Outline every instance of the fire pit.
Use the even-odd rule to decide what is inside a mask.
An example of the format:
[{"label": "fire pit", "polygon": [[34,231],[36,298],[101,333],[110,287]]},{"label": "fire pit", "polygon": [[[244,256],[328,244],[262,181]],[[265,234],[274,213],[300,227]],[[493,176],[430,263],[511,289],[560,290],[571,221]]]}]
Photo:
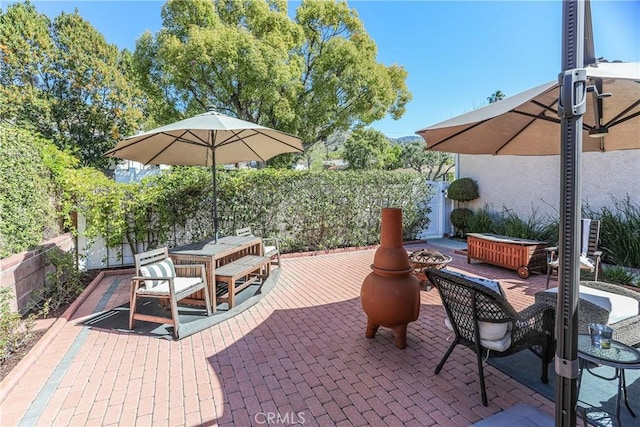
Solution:
[{"label": "fire pit", "polygon": [[442,269],[447,266],[448,263],[452,261],[451,257],[434,250],[428,249],[422,249],[411,252],[409,255],[409,262],[414,270],[414,273],[420,282],[422,290],[431,290],[432,285],[428,280],[424,272],[425,269],[430,268]]}]

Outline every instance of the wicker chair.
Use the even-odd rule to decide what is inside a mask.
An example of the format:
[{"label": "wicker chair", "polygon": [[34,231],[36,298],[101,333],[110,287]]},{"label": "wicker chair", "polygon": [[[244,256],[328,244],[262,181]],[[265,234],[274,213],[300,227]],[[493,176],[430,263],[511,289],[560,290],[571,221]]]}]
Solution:
[{"label": "wicker chair", "polygon": [[[554,306],[544,303],[535,303],[518,314],[503,296],[490,289],[474,278],[444,270],[428,269],[426,275],[438,290],[448,317],[445,323],[455,334],[455,338],[435,370],[437,375],[458,343],[466,346],[476,353],[483,405],[488,406],[483,369],[483,358],[507,356],[528,348],[541,358],[541,381],[548,383],[548,365],[553,360],[555,311]],[[494,336],[497,329],[499,335],[505,335],[501,337]]]},{"label": "wicker chair", "polygon": [[[583,227],[581,235],[582,249],[584,253],[580,260],[580,270],[589,270],[593,275],[593,280],[598,281],[598,272],[600,267],[602,252],[598,250],[600,227],[600,221],[596,220],[582,219],[581,223]],[[548,290],[551,273],[559,269],[558,247],[550,247],[546,248],[547,254],[547,269],[546,288]]]},{"label": "wicker chair", "polygon": [[[640,314],[614,323],[609,323],[610,311],[583,298],[579,298],[578,303],[578,331],[585,334],[589,333],[588,323],[595,323],[606,324],[613,329],[613,339],[628,345],[633,346],[640,344]],[[625,296],[635,300],[636,306],[640,306],[640,292],[631,290],[619,285],[601,282],[591,281],[580,281],[580,288],[586,287]],[[557,292],[543,291],[536,293],[535,298],[536,302],[545,302],[549,304],[555,305],[557,300]]]}]

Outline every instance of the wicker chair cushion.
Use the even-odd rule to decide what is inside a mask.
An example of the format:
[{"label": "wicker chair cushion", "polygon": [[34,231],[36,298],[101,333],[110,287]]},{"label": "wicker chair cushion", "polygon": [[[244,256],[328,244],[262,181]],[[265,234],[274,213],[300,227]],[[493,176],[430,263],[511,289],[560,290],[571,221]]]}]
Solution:
[{"label": "wicker chair cushion", "polygon": [[[141,287],[136,292],[140,295],[155,295],[153,296],[165,295],[170,296],[169,281],[165,280],[163,281],[157,281],[161,283],[151,288]],[[177,294],[185,290],[202,282],[202,279],[199,277],[175,277],[174,280],[175,291]]]},{"label": "wicker chair cushion", "polygon": [[[176,275],[174,264],[170,258],[167,258],[162,261],[140,267],[140,272],[143,277],[156,278],[174,278]],[[163,280],[145,280],[145,288],[149,290],[167,281]]]},{"label": "wicker chair cushion", "polygon": [[495,292],[505,298],[505,293],[501,286],[499,281],[492,280],[483,278],[469,276],[455,271],[452,271],[448,269],[443,269],[448,273],[468,280],[485,287]]},{"label": "wicker chair cushion", "polygon": [[[609,313],[608,324],[613,324],[623,320],[631,318],[640,314],[640,308],[638,302],[632,298],[626,296],[584,286],[580,286],[579,294],[579,298],[590,302],[608,311]],[[554,293],[558,293],[558,287],[547,290],[546,292]]]},{"label": "wicker chair cushion", "polygon": [[[511,332],[509,327],[510,323],[497,323],[478,321],[481,345],[486,348],[501,352],[509,348],[511,344]],[[454,330],[448,316],[445,320],[445,326],[453,332]]]}]

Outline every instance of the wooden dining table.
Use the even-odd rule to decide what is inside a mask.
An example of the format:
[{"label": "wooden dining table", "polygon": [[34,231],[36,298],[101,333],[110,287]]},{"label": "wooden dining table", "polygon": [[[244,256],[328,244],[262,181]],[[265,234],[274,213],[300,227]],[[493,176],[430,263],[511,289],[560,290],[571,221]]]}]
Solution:
[{"label": "wooden dining table", "polygon": [[[264,248],[262,238],[254,236],[228,236],[217,239],[217,243],[214,239],[205,240],[169,249],[169,255],[175,264],[204,264],[206,272],[207,280],[212,307],[215,312],[216,304],[216,290],[215,269],[230,262],[234,261],[247,255],[264,255]],[[189,298],[195,302],[204,302],[204,293],[201,290]]]}]

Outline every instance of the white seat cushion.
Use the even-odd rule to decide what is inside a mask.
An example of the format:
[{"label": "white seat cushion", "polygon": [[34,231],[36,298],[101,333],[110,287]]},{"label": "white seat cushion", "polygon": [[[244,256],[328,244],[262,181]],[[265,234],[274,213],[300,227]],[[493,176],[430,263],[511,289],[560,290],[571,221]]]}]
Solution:
[{"label": "white seat cushion", "polygon": [[[161,261],[144,266],[140,267],[140,273],[143,277],[156,278],[172,278],[176,276],[175,268],[172,259],[168,258]],[[162,283],[162,280],[145,280],[145,286],[148,290]]]},{"label": "white seat cushion", "polygon": [[[583,269],[592,271],[595,269],[595,265],[593,260],[584,256],[580,256],[580,268]],[[549,265],[556,269],[559,267],[559,260],[556,260],[549,262]]]},{"label": "white seat cushion", "polygon": [[[486,348],[501,352],[504,351],[510,347],[511,343],[510,323],[497,323],[478,321],[479,328],[480,340],[481,345]],[[454,330],[448,316],[445,319],[445,326],[452,331]]]},{"label": "white seat cushion", "polygon": [[277,253],[277,249],[276,246],[265,246],[264,249],[265,256],[274,255]]},{"label": "white seat cushion", "polygon": [[[639,304],[635,299],[625,296],[584,286],[580,286],[579,291],[579,298],[585,300],[606,310],[609,312],[608,324],[613,324],[618,322],[638,315],[640,312]],[[546,292],[557,293],[558,287],[547,290]]]},{"label": "white seat cushion", "polygon": [[[169,281],[165,280],[166,281],[159,281],[159,284],[150,288],[144,288],[142,287],[137,290],[137,293],[143,295],[155,295],[153,296],[165,295],[170,296],[169,285]],[[175,277],[174,280],[175,289],[176,293],[179,293],[202,282],[202,279],[199,277]]]}]

